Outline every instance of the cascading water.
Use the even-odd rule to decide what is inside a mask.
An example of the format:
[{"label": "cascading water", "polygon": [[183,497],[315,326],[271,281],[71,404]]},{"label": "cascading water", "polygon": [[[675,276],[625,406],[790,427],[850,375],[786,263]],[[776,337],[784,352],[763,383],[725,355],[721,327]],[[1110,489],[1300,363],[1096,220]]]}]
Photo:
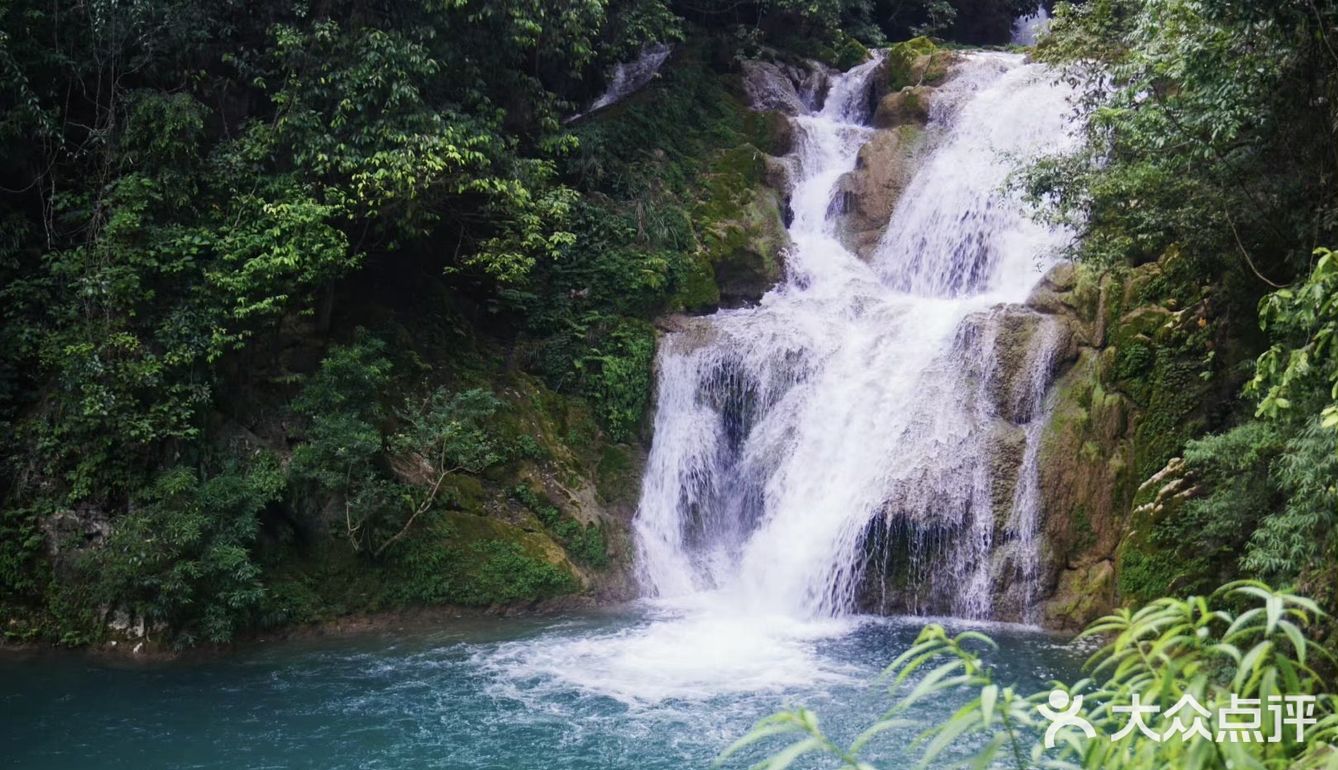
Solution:
[{"label": "cascading water", "polygon": [[571,122],[597,111],[615,104],[643,87],[655,77],[671,53],[672,47],[664,42],[645,46],[636,59],[614,65],[610,72],[606,89],[590,106],[586,111],[567,117],[566,122]]},{"label": "cascading water", "polygon": [[1011,43],[1015,45],[1028,46],[1035,45],[1043,34],[1048,30],[1051,20],[1050,14],[1044,3],[1039,3],[1032,13],[1019,17],[1013,25]]},{"label": "cascading water", "polygon": [[883,602],[886,610],[947,613],[970,618],[1000,617],[999,600],[1021,609],[1005,614],[1022,620],[1033,593],[1038,537],[1036,460],[1045,399],[1061,331],[1058,324],[1019,305],[1070,234],[1036,225],[1003,190],[1010,170],[1027,156],[1062,149],[1073,140],[1064,88],[1019,56],[984,52],[967,56],[935,97],[924,157],[870,262],[863,261],[840,244],[838,184],[874,131],[865,125],[875,60],[829,80],[824,91],[803,71],[759,64],[760,74],[797,85],[788,91],[754,83],[754,98],[798,110],[787,275],[758,305],[693,319],[660,345],[655,433],[635,525],[640,573],[650,618],[605,634],[559,633],[503,646],[478,660],[498,676],[500,695],[594,693],[631,704],[703,701],[735,694],[838,686],[862,674],[848,659],[820,651],[820,643],[852,638],[857,610]]},{"label": "cascading water", "polygon": [[[867,602],[868,573],[889,567],[903,575],[902,608],[989,618],[1001,584],[1034,579],[1037,521],[1036,452],[1057,337],[1053,322],[1008,303],[1021,303],[1071,234],[1035,223],[1004,190],[1009,172],[1025,158],[1062,149],[1072,141],[1065,88],[1042,69],[1013,54],[980,53],[967,56],[937,95],[929,129],[934,141],[869,263],[840,245],[833,214],[833,192],[867,138],[867,81],[876,61],[834,78],[822,109],[796,117],[798,181],[793,192],[787,278],[755,307],[720,312],[664,339],[660,355],[655,437],[636,523],[642,583],[651,596],[709,602],[730,610],[803,618],[841,615]],[[999,350],[1000,336],[1026,339],[1021,349]]]}]

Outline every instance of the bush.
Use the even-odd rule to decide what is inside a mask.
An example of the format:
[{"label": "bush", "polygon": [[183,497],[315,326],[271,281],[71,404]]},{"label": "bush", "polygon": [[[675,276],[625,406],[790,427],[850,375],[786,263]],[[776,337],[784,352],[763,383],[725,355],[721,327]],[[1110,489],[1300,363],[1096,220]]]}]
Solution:
[{"label": "bush", "polygon": [[251,557],[263,508],[280,498],[286,481],[275,457],[262,453],[246,469],[236,468],[208,478],[182,466],[164,472],[137,502],[131,512],[121,517],[105,543],[80,556],[79,572],[92,590],[93,606],[107,606],[126,613],[132,621],[142,619],[151,627],[161,624],[169,629],[175,643],[184,647],[200,639],[216,642],[230,641],[237,629],[247,623],[263,598],[260,570]]}]

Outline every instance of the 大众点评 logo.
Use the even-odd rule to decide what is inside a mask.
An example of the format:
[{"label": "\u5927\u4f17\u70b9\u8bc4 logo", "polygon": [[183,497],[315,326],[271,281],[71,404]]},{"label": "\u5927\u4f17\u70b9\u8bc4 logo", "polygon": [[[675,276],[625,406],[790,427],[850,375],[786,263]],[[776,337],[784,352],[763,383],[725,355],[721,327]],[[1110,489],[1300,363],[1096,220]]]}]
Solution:
[{"label": "\u5927\u4f17\u70b9\u8bc4 logo", "polygon": [[[1216,714],[1188,693],[1163,712],[1160,705],[1144,703],[1136,692],[1128,705],[1112,705],[1113,714],[1128,714],[1128,720],[1121,729],[1109,736],[1112,741],[1123,739],[1136,731],[1148,739],[1159,742],[1175,739],[1186,740],[1197,737],[1217,742],[1274,743],[1282,741],[1286,729],[1293,729],[1296,742],[1304,741],[1305,727],[1318,723],[1314,713],[1317,698],[1312,695],[1271,696],[1265,700],[1245,698],[1232,694],[1228,705],[1216,707]],[[1058,733],[1065,728],[1077,729],[1090,739],[1096,737],[1097,729],[1082,715],[1083,695],[1074,696],[1062,690],[1053,690],[1048,697],[1048,703],[1036,707],[1051,723],[1045,732],[1044,741],[1046,748],[1054,748]],[[1165,726],[1159,731],[1151,723],[1159,714]]]}]

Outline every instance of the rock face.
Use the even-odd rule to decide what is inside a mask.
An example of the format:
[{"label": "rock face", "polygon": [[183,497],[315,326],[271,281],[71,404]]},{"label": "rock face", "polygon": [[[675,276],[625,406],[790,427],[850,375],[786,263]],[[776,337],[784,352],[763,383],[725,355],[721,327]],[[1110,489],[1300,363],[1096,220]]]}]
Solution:
[{"label": "rock face", "polygon": [[1062,265],[1054,269],[1028,299],[1029,307],[1060,319],[1070,335],[1062,371],[1051,391],[1051,419],[1044,432],[1039,464],[1045,546],[1042,623],[1058,629],[1077,629],[1126,601],[1141,601],[1174,588],[1147,565],[1150,551],[1144,533],[1156,512],[1181,502],[1189,484],[1176,480],[1175,456],[1187,440],[1202,430],[1206,413],[1216,397],[1209,382],[1218,378],[1201,376],[1205,359],[1223,343],[1205,332],[1211,299],[1177,310],[1175,301],[1158,296],[1160,277],[1179,256],[1171,252],[1159,262],[1097,274],[1093,269]]},{"label": "rock face", "polygon": [[934,87],[918,85],[906,87],[899,91],[886,94],[878,101],[871,120],[872,125],[882,130],[910,124],[924,125],[929,119],[930,113],[929,109]]},{"label": "rock face", "polygon": [[923,127],[917,123],[878,131],[859,152],[856,169],[843,177],[838,183],[838,204],[841,214],[839,234],[847,247],[866,259],[880,240],[897,202],[913,177],[917,153],[922,144]]},{"label": "rock face", "polygon": [[761,111],[775,111],[788,115],[797,115],[816,109],[822,102],[832,70],[816,62],[806,62],[799,64],[757,60],[746,60],[741,63],[744,88],[752,108]]},{"label": "rock face", "polygon": [[759,140],[724,152],[716,158],[694,218],[699,224],[698,277],[678,299],[678,307],[689,312],[706,312],[721,307],[735,307],[756,302],[783,277],[784,252],[790,244],[787,226],[789,219],[788,199],[799,172],[792,153],[796,132],[790,118],[820,108],[833,70],[817,62],[789,62],[777,60],[747,60],[740,64],[742,90],[756,116]]},{"label": "rock face", "polygon": [[[799,171],[788,154],[794,142],[794,129],[788,117],[812,112],[821,106],[833,70],[819,63],[751,60],[741,62],[742,86],[751,107],[771,122],[771,140],[766,148],[740,148],[739,152],[752,151],[752,157],[727,164],[746,169],[746,188],[712,196],[708,208],[703,258],[720,289],[683,303],[687,310],[735,306],[756,301],[782,277],[782,252],[788,245],[788,199]],[[891,47],[871,80],[869,109],[876,131],[859,153],[856,169],[841,179],[834,204],[840,214],[837,231],[848,248],[867,258],[884,232],[895,205],[910,182],[921,154],[935,88],[948,78],[954,55],[921,38]]]},{"label": "rock face", "polygon": [[752,189],[732,216],[711,222],[706,234],[706,244],[719,292],[719,305],[725,307],[734,307],[756,301],[781,279],[783,272],[783,252],[791,242],[785,228],[779,195],[770,189]]}]

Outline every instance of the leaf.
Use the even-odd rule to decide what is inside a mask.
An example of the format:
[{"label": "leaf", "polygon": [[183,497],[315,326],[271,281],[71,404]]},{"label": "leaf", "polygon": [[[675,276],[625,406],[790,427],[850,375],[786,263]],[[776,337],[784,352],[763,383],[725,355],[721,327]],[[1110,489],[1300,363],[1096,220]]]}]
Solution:
[{"label": "leaf", "polygon": [[793,744],[762,762],[753,766],[759,770],[784,770],[802,756],[822,748],[824,744],[822,740],[816,737],[811,737]]},{"label": "leaf", "polygon": [[995,683],[982,688],[979,700],[983,724],[988,727],[992,722],[993,716],[999,693],[999,687]]},{"label": "leaf", "polygon": [[880,734],[889,730],[901,728],[912,728],[921,724],[914,720],[908,719],[885,719],[876,722],[858,735],[850,746],[850,753],[856,754],[871,740]]}]

